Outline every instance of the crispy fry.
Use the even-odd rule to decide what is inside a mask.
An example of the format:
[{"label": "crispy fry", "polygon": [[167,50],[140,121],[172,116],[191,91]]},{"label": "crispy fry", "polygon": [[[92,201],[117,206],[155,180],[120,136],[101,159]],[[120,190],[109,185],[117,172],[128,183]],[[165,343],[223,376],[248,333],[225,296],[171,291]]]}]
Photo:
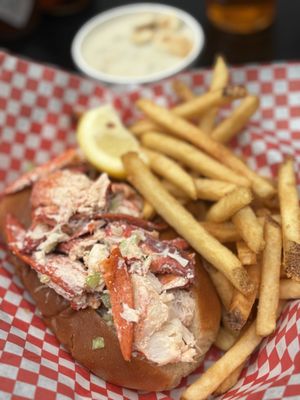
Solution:
[{"label": "crispy fry", "polygon": [[257,318],[257,334],[261,336],[266,336],[270,334],[275,330],[276,324],[276,313],[279,301],[279,285],[281,261],[282,243],[281,230],[279,225],[275,221],[268,217],[265,224],[265,237],[266,245],[263,254],[261,280],[259,294],[259,298]]},{"label": "crispy fry", "polygon": [[241,239],[241,238],[238,232],[235,227],[231,222],[217,223],[209,221],[200,221],[201,224],[208,232],[222,243],[236,242],[237,241]]},{"label": "crispy fry", "polygon": [[225,393],[233,387],[238,381],[242,371],[245,366],[246,362],[244,362],[234,370],[221,384],[215,391],[214,394],[216,395],[220,395]]},{"label": "crispy fry", "polygon": [[279,167],[278,184],[278,191],[279,197],[282,226],[284,257],[284,267],[288,277],[296,280],[300,280],[300,213],[299,202],[296,183],[296,179],[293,166],[293,158],[289,158]]},{"label": "crispy fry", "polygon": [[[211,91],[215,90],[220,89],[228,84],[229,76],[229,71],[225,62],[222,56],[218,56],[215,63],[212,74],[212,78],[210,88]],[[211,133],[214,127],[216,115],[218,110],[217,106],[209,110],[204,114],[200,120],[199,124],[199,128],[203,130],[206,133]]]},{"label": "crispy fry", "polygon": [[199,178],[194,180],[196,188],[197,193],[197,197],[200,199],[214,201],[220,200],[224,196],[232,191],[237,188],[236,184],[230,182],[226,182],[218,180]]},{"label": "crispy fry", "polygon": [[280,282],[280,293],[279,295],[280,299],[299,299],[300,297],[300,283],[290,279],[281,279]]},{"label": "crispy fry", "polygon": [[[184,103],[178,105],[173,108],[171,112],[182,118],[190,119],[191,118],[196,117],[202,114],[207,110],[214,106],[225,104],[235,99],[244,97],[247,93],[244,87],[236,86],[230,86],[211,92],[207,92],[199,96],[197,96]],[[138,136],[149,131],[156,130],[161,130],[159,121],[155,121],[145,119],[137,122],[129,127],[132,133]],[[141,99],[143,100],[139,100],[137,104],[144,101],[146,99]]]},{"label": "crispy fry", "polygon": [[133,185],[154,207],[159,215],[163,217],[167,223],[177,231],[177,233],[187,240],[191,246],[205,258],[209,262],[224,273],[234,286],[244,293],[250,293],[254,288],[254,286],[249,278],[247,273],[235,255],[209,234],[181,204],[173,197],[169,194],[136,153],[127,153],[123,158],[124,165],[127,172],[128,179]]},{"label": "crispy fry", "polygon": [[249,186],[250,182],[245,178],[236,173],[211,157],[207,155],[188,143],[172,137],[158,133],[152,132],[144,134],[141,141],[144,146],[163,153],[181,162],[192,169],[207,177],[236,184],[242,186]]},{"label": "crispy fry", "polygon": [[267,180],[261,177],[253,171],[239,158],[230,150],[220,143],[211,138],[198,128],[192,124],[177,115],[173,112],[163,108],[155,104],[148,100],[144,99],[137,102],[138,107],[150,118],[167,129],[172,133],[177,136],[188,141],[197,147],[205,151],[211,156],[218,160],[230,168],[246,177],[251,182],[253,190],[258,196],[264,198],[271,197],[275,192],[273,185]]},{"label": "crispy fry", "polygon": [[207,263],[204,263],[205,267],[213,283],[221,301],[226,310],[229,310],[230,305],[232,300],[233,292],[234,289],[232,285],[222,272],[221,272]]},{"label": "crispy fry", "polygon": [[246,206],[241,209],[234,215],[233,214],[232,220],[238,231],[240,235],[244,240],[252,251],[257,254],[264,249],[263,226],[259,222],[255,214],[250,206]]},{"label": "crispy fry", "polygon": [[215,222],[223,222],[227,220],[231,217],[242,208],[249,204],[252,201],[253,197],[252,191],[247,188],[241,187],[234,190],[226,195],[213,205],[209,210],[206,216],[207,220]]},{"label": "crispy fry", "polygon": [[249,95],[243,99],[237,108],[233,110],[233,112],[216,127],[211,134],[211,137],[221,143],[226,143],[230,141],[236,134],[240,132],[242,128],[246,125],[251,116],[255,113],[259,105],[259,100],[257,96]]},{"label": "crispy fry", "polygon": [[168,157],[156,152],[145,149],[143,151],[145,152],[148,158],[150,167],[155,173],[168,180],[183,191],[189,198],[193,199],[197,199],[197,194],[195,185],[194,181],[190,175],[177,163]]},{"label": "crispy fry", "polygon": [[237,334],[221,326],[218,333],[216,340],[215,339],[214,345],[217,347],[221,350],[226,351],[230,349],[234,344],[237,340],[238,337]]},{"label": "crispy fry", "polygon": [[183,392],[181,400],[204,400],[217,389],[222,382],[237,368],[244,362],[246,361],[249,356],[261,342],[262,338],[256,334],[256,321],[254,321],[236,343],[216,362],[197,380]]},{"label": "crispy fry", "polygon": [[243,265],[253,265],[257,263],[257,259],[256,255],[247,245],[244,241],[239,241],[236,243],[237,249],[238,257]]},{"label": "crispy fry", "polygon": [[226,326],[230,327],[234,331],[240,331],[246,323],[248,319],[255,301],[258,290],[260,277],[260,265],[256,264],[248,267],[247,270],[251,280],[255,285],[255,290],[251,293],[247,295],[243,295],[242,293],[237,290],[234,290],[231,304],[228,312],[225,318],[226,322]]},{"label": "crispy fry", "polygon": [[195,96],[191,89],[181,80],[174,80],[172,86],[172,87],[178,98],[182,101],[187,101],[193,99]]}]

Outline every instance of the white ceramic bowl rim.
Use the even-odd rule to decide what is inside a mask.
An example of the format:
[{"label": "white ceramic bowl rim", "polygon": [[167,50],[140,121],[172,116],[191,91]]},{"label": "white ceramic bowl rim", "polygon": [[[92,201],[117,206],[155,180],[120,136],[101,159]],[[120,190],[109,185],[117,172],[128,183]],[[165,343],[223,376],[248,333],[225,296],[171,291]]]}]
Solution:
[{"label": "white ceramic bowl rim", "polygon": [[[194,17],[182,10],[172,6],[155,3],[139,3],[137,4],[131,4],[119,7],[113,8],[95,16],[84,24],[77,33],[74,38],[72,43],[71,50],[73,60],[79,69],[85,74],[95,79],[109,83],[116,84],[128,84],[151,83],[171,76],[181,71],[193,63],[199,55],[204,45],[204,33],[201,26]],[[150,74],[140,77],[130,77],[107,74],[93,68],[88,64],[82,55],[81,50],[83,42],[89,33],[96,27],[103,23],[119,16],[131,14],[135,12],[149,12],[172,13],[177,15],[192,31],[194,36],[194,43],[191,52],[182,61],[171,67],[160,72]]]}]

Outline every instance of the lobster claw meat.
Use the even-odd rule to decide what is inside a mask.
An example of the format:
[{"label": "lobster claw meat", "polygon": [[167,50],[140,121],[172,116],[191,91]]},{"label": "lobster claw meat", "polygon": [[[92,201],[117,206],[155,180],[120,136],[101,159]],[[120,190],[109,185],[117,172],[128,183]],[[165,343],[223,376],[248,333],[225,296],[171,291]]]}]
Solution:
[{"label": "lobster claw meat", "polygon": [[134,307],[134,300],[132,283],[124,260],[121,255],[119,248],[112,249],[112,252],[108,259],[104,260],[101,264],[101,269],[106,286],[109,292],[112,309],[112,313],[122,354],[126,361],[130,361],[132,349],[134,329],[133,322],[125,320],[122,316],[123,308],[124,304],[133,309]]}]

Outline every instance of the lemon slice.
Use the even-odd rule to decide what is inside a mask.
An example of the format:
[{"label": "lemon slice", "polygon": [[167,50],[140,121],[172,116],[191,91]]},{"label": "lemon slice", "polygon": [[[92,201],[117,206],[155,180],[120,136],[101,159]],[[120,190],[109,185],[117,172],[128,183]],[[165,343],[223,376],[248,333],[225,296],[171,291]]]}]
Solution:
[{"label": "lemon slice", "polygon": [[122,155],[130,151],[134,151],[139,152],[139,144],[135,137],[123,126],[114,108],[110,105],[105,105],[85,112],[80,119],[77,130],[77,141],[88,161],[98,169],[109,174],[111,177],[123,179],[126,175],[121,158]]}]

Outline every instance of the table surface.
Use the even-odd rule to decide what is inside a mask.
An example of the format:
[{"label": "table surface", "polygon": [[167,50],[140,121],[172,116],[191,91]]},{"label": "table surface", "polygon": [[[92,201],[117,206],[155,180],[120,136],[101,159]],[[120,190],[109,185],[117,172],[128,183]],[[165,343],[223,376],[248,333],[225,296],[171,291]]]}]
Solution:
[{"label": "table surface", "polygon": [[[274,25],[263,32],[251,35],[237,35],[227,34],[216,29],[208,22],[205,14],[204,1],[187,0],[183,1],[174,0],[164,2],[184,9],[193,15],[202,25],[205,31],[206,39],[205,47],[196,64],[197,67],[211,66],[216,53],[223,53],[230,64],[242,64],[246,63],[295,60],[300,60],[300,25],[299,21],[300,9],[300,0],[277,0],[277,15]],[[0,46],[16,54],[38,61],[52,64],[71,71],[77,71],[70,56],[70,45],[75,34],[82,24],[93,16],[112,7],[129,3],[128,1],[92,0],[83,11],[75,15],[60,17],[43,15],[32,33],[13,42],[5,42],[0,38]]]}]

